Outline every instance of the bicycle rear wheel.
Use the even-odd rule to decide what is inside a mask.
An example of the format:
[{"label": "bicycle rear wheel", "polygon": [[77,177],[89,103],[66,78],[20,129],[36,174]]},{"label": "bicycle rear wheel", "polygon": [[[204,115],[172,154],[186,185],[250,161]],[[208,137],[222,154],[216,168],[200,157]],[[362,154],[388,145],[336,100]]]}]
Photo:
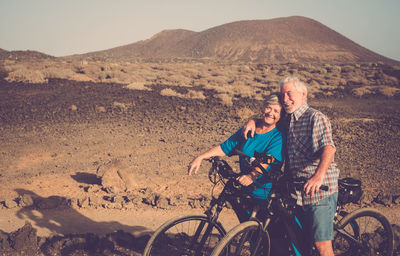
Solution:
[{"label": "bicycle rear wheel", "polygon": [[168,255],[209,255],[213,249],[226,233],[226,232],[219,222],[213,223],[210,222],[208,217],[204,215],[184,215],[170,220],[165,223],[156,230],[149,240],[144,251],[143,256]]},{"label": "bicycle rear wheel", "polygon": [[240,224],[227,233],[225,237],[221,240],[212,252],[211,256],[234,256],[246,256],[255,255],[260,256],[270,256],[270,238],[268,232],[260,230],[261,227],[258,222],[254,221],[247,221]]},{"label": "bicycle rear wheel", "polygon": [[364,256],[373,255],[391,256],[393,253],[393,230],[387,218],[377,210],[370,208],[362,208],[348,214],[336,225],[335,230],[334,249],[335,255],[350,255],[355,256],[360,255]]}]

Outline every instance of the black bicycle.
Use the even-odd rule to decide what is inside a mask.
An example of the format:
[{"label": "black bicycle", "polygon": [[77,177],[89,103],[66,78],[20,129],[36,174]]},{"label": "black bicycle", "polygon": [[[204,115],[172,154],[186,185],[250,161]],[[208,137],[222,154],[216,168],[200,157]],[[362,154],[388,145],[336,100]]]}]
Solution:
[{"label": "black bicycle", "polygon": [[[268,229],[278,222],[283,239],[275,243],[274,255],[314,255],[318,255],[308,239],[301,230],[301,224],[296,217],[296,200],[293,194],[293,187],[302,188],[305,181],[296,181],[282,174],[275,174],[272,189],[268,198],[267,207],[262,210],[268,214],[264,220],[254,217],[250,220],[242,223],[235,227],[221,240],[213,251],[211,256],[224,255],[260,255],[267,256],[271,255],[271,235]],[[393,252],[393,233],[391,225],[385,216],[375,209],[369,208],[362,208],[350,213],[345,212],[343,206],[348,203],[358,201],[361,195],[361,182],[351,178],[339,179],[339,191],[338,206],[334,222],[334,238],[333,245],[335,255],[357,255],[361,256],[374,255],[391,256]]]},{"label": "black bicycle", "polygon": [[[212,251],[222,238],[226,235],[226,231],[218,219],[220,214],[227,202],[231,204],[236,213],[236,211],[251,209],[255,204],[253,200],[250,196],[243,192],[242,187],[236,179],[240,174],[234,172],[229,164],[225,160],[214,157],[209,159],[212,165],[209,172],[209,179],[214,185],[211,193],[212,197],[210,204],[203,215],[186,215],[177,217],[168,221],[158,228],[148,241],[143,254],[145,256],[164,255],[210,255]],[[250,158],[236,149],[235,155],[240,155],[246,159],[251,168],[261,167],[261,163],[270,163],[274,160],[272,156],[256,153],[254,158]],[[214,191],[217,186],[222,184],[223,188],[217,197],[214,196]],[[242,209],[235,209],[234,205],[239,206]]]}]

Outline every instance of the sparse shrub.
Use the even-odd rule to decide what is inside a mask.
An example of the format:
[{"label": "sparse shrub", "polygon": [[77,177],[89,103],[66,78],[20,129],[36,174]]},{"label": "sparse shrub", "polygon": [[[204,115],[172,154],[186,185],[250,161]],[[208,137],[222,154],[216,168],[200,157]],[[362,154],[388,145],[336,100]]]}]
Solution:
[{"label": "sparse shrub", "polygon": [[94,79],[93,79],[88,76],[84,74],[73,74],[72,77],[68,78],[71,80],[85,82],[90,82],[88,81],[94,82]]},{"label": "sparse shrub", "polygon": [[125,86],[125,88],[132,90],[145,90],[149,91],[152,89],[147,87],[146,87],[144,83],[142,82],[135,82],[131,83]]},{"label": "sparse shrub", "polygon": [[233,96],[226,93],[218,93],[220,94],[216,94],[215,97],[219,98],[221,100],[222,104],[228,106],[232,106],[233,104],[232,97]]},{"label": "sparse shrub", "polygon": [[8,75],[5,79],[10,82],[14,82],[33,83],[47,83],[48,81],[42,71],[36,70],[30,70],[25,68],[21,68],[11,72]]},{"label": "sparse shrub", "polygon": [[117,102],[113,102],[113,108],[116,109],[121,112],[125,112],[128,108],[126,104],[125,103]]},{"label": "sparse shrub", "polygon": [[350,65],[346,65],[342,67],[341,70],[342,73],[349,73],[354,71],[355,67]]},{"label": "sparse shrub", "polygon": [[250,109],[246,107],[238,109],[236,113],[238,117],[242,120],[247,120],[256,114]]},{"label": "sparse shrub", "polygon": [[204,100],[206,97],[204,95],[203,91],[201,91],[189,90],[187,94],[188,97],[192,99],[200,99]]},{"label": "sparse shrub", "polygon": [[106,111],[105,107],[103,106],[96,106],[96,112],[103,113],[107,112]]},{"label": "sparse shrub", "polygon": [[386,86],[381,86],[379,87],[378,88],[378,92],[383,95],[385,96],[392,97],[398,94],[400,94],[400,89],[392,87]]},{"label": "sparse shrub", "polygon": [[73,105],[70,106],[70,110],[73,111],[77,111],[78,107],[77,106],[73,104]]},{"label": "sparse shrub", "polygon": [[357,97],[361,97],[366,95],[373,94],[373,91],[371,86],[366,86],[362,87],[356,88],[351,91],[352,94]]},{"label": "sparse shrub", "polygon": [[196,99],[200,99],[204,100],[206,98],[203,93],[202,91],[188,90],[188,93],[186,94],[182,94],[175,91],[169,88],[166,88],[160,91],[160,93],[161,95],[166,96],[170,96],[183,98]]},{"label": "sparse shrub", "polygon": [[76,73],[70,69],[68,68],[63,67],[59,67],[55,66],[57,67],[50,67],[46,68],[42,71],[46,78],[56,78],[67,79],[71,79]]},{"label": "sparse shrub", "polygon": [[166,89],[162,89],[160,92],[161,95],[163,96],[167,96],[182,97],[183,95],[169,88],[164,88]]}]

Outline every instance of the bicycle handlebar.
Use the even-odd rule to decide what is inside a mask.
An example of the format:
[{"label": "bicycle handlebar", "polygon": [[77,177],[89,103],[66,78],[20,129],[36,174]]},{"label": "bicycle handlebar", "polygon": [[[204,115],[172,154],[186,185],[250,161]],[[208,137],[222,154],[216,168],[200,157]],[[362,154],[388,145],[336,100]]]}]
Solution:
[{"label": "bicycle handlebar", "polygon": [[[262,153],[254,152],[254,157],[250,157],[244,153],[237,149],[234,148],[233,155],[237,155],[245,159],[249,164],[252,170],[257,167],[261,169],[265,176],[274,181],[278,180],[284,175],[282,171],[273,170],[271,169],[268,173],[266,170],[261,164],[271,164],[276,159],[270,155],[266,155]],[[208,159],[213,165],[218,164],[218,172],[222,177],[227,178],[231,178],[235,179],[242,175],[241,174],[235,173],[226,161],[222,160],[217,157],[213,157]],[[304,177],[299,178],[291,179],[296,188],[303,188],[308,179]],[[321,190],[328,191],[329,187],[323,184],[320,188]],[[253,183],[250,186],[251,188],[256,189],[257,185]],[[237,186],[242,186],[236,181],[234,185]],[[210,180],[212,181],[210,176]]]}]

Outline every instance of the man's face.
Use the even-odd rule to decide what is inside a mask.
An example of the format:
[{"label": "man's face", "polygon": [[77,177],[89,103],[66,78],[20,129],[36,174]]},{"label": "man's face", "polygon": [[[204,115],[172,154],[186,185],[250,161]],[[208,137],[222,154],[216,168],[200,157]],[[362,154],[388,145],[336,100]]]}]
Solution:
[{"label": "man's face", "polygon": [[281,89],[281,97],[282,95],[283,106],[286,112],[290,114],[294,112],[300,107],[304,104],[306,103],[306,93],[304,92],[299,92],[294,85],[294,81],[289,81],[291,82],[284,83]]},{"label": "man's face", "polygon": [[281,111],[282,108],[280,104],[268,104],[265,108],[263,113],[264,119],[265,124],[272,125],[276,125],[276,124],[279,120],[280,119]]}]

